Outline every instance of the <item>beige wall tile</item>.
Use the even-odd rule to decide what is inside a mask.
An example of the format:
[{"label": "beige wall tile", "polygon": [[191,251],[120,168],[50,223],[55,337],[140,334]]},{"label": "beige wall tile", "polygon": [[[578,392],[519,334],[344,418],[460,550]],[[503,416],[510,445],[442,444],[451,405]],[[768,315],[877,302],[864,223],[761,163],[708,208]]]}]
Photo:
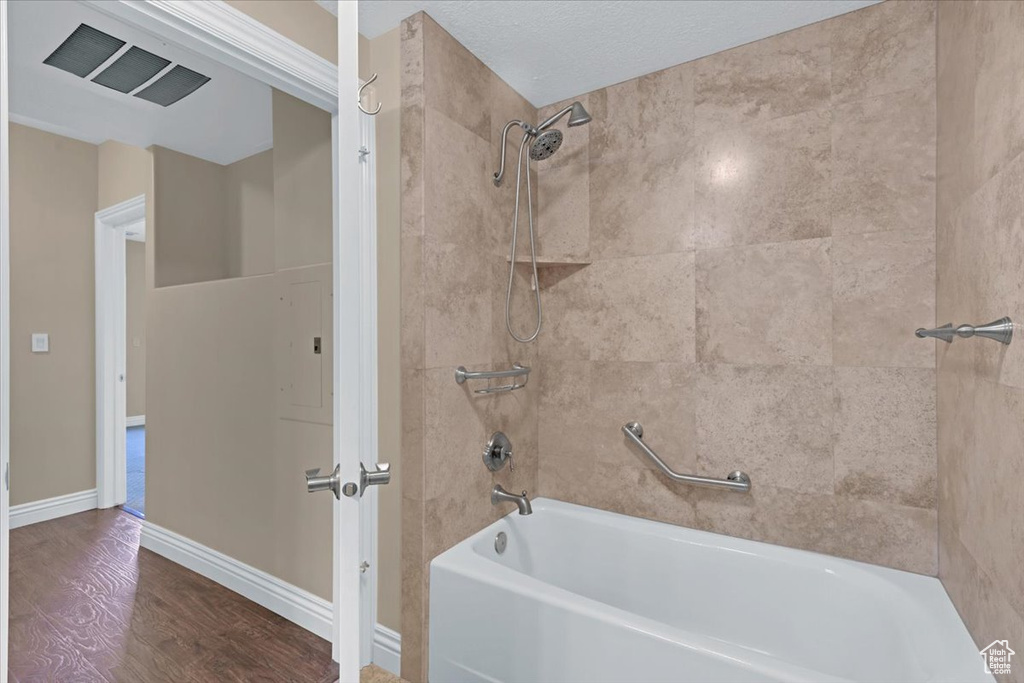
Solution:
[{"label": "beige wall tile", "polygon": [[976,25],[976,16],[981,3],[963,2],[939,2],[937,11],[936,42],[938,46],[936,58],[937,120],[943,129],[937,140],[937,214],[940,226],[962,202],[981,182],[975,178],[977,165],[973,158],[964,158],[972,147],[975,128],[974,93],[977,81],[979,32]]},{"label": "beige wall tile", "polygon": [[935,221],[935,91],[932,82],[921,87],[836,106],[833,119],[832,236],[891,230],[916,230],[933,234]]},{"label": "beige wall tile", "polygon": [[834,553],[834,537],[836,526],[835,501],[830,493],[804,493],[755,482],[749,494],[741,495],[718,491],[700,489],[692,491],[688,497],[694,500],[696,511],[696,527],[716,533],[819,552]]},{"label": "beige wall tile", "polygon": [[973,17],[975,60],[973,131],[975,178],[983,182],[990,178],[1024,150],[1024,82],[1020,77],[1024,67],[1024,2],[978,2]]},{"label": "beige wall tile", "polygon": [[589,155],[590,159],[618,156],[634,152],[639,149],[652,149],[667,143],[674,143],[689,137],[693,134],[693,108],[694,68],[692,62],[649,74],[588,94],[587,105],[594,120],[588,125],[590,142]]},{"label": "beige wall tile", "polygon": [[424,13],[422,17],[423,43],[423,81],[424,105],[444,114],[453,120],[457,121],[486,141],[491,140],[491,72],[480,60]]},{"label": "beige wall tile", "polygon": [[1001,589],[1004,599],[1020,614],[1024,614],[1024,532],[1024,499],[1019,484],[1024,474],[1024,390],[983,381],[975,381],[974,406],[975,446],[965,462],[967,503],[960,533],[960,540],[977,562]]},{"label": "beige wall tile", "polygon": [[[983,324],[1003,316],[1009,316],[1018,323],[1024,321],[1024,192],[1024,153],[1006,166],[970,197],[954,219],[956,230],[962,233],[960,241],[963,270],[956,273],[953,285],[961,290],[965,312],[972,317],[955,323]],[[1024,387],[1024,345],[973,344],[975,372],[978,377],[1017,387]]]},{"label": "beige wall tile", "polygon": [[935,374],[933,369],[889,368],[835,368],[835,408],[834,425],[835,489],[837,494],[925,508],[935,508],[936,471],[935,418]]},{"label": "beige wall tile", "polygon": [[[538,257],[549,259],[588,260],[591,251],[590,190],[591,175],[588,163],[584,162],[551,167],[542,166],[537,175],[539,184],[534,188],[537,224],[536,236]],[[529,258],[527,234],[524,230],[517,258]],[[525,218],[526,205],[524,200],[521,206],[521,219]],[[528,227],[528,223],[522,220],[521,227]],[[543,215],[543,227],[538,219]],[[512,222],[510,216],[505,224]]]},{"label": "beige wall tile", "polygon": [[[938,119],[937,264],[937,307],[939,319],[979,324],[1003,315],[1022,320],[1024,205],[1021,189],[1024,185],[1024,84],[1018,76],[1024,68],[1024,5],[1016,2],[940,2],[937,14],[937,115]],[[1024,581],[1020,569],[1024,559],[1021,519],[1024,498],[1007,483],[1021,476],[1024,445],[1022,426],[1024,362],[1017,349],[975,338],[938,347],[938,465],[940,578],[979,647],[1002,638],[1024,639]],[[1024,681],[1024,670],[1016,672],[1014,680]]]},{"label": "beige wall tile", "polygon": [[424,312],[425,366],[429,368],[464,365],[468,367],[490,363],[492,350],[489,333],[492,328],[491,267],[473,245],[440,244],[427,241],[424,250]]},{"label": "beige wall tile", "polygon": [[592,309],[591,356],[592,360],[694,362],[694,253],[685,253],[615,259],[597,262],[587,268]]},{"label": "beige wall tile", "polygon": [[935,2],[895,0],[841,16],[829,22],[832,33],[832,94],[835,102],[848,102],[925,85],[934,80],[935,50]]},{"label": "beige wall tile", "polygon": [[542,303],[544,310],[544,330],[538,341],[543,361],[573,359],[588,360],[591,356],[591,348],[595,338],[593,308],[591,304],[594,292],[590,285],[592,270],[589,266],[562,266],[546,268],[540,273]]},{"label": "beige wall tile", "polygon": [[590,255],[597,260],[625,256],[679,252],[693,249],[692,233],[694,216],[694,155],[688,139],[675,144],[652,150],[641,150],[595,161],[589,168]]},{"label": "beige wall tile", "polygon": [[937,533],[936,513],[934,509],[925,509],[857,499],[836,495],[836,533],[833,552],[840,556],[927,575],[936,575],[938,565],[936,537]]},{"label": "beige wall tile", "polygon": [[937,503],[940,527],[943,533],[958,534],[971,502],[968,493],[967,465],[975,446],[974,393],[974,379],[967,373],[938,371],[936,384],[937,456]]},{"label": "beige wall tile", "polygon": [[428,107],[425,115],[424,194],[424,209],[428,226],[427,239],[431,241],[474,246],[477,251],[489,254],[496,253],[499,234],[493,197],[497,191],[491,180],[492,153],[489,140],[468,134],[469,130],[458,122]]},{"label": "beige wall tile", "polygon": [[692,471],[696,465],[695,431],[696,381],[695,366],[682,363],[554,361],[546,363],[539,416],[539,433],[544,445],[544,460],[570,460],[590,463],[599,462],[648,469],[654,467],[621,432],[622,425],[635,420],[643,423],[648,441],[656,451],[664,452],[666,462],[679,471]]},{"label": "beige wall tile", "polygon": [[830,106],[831,90],[831,67],[830,34],[827,22],[821,22],[716,54],[696,61],[695,100],[695,126],[698,133],[714,132],[752,122],[776,118],[814,109],[826,109]]},{"label": "beige wall tile", "polygon": [[931,231],[913,232],[872,233],[832,238],[833,285],[833,354],[835,364],[847,366],[934,367],[935,359],[934,345],[914,337],[913,330],[919,327],[932,328],[935,320],[935,241]]},{"label": "beige wall tile", "polygon": [[819,239],[702,251],[697,252],[697,348],[700,361],[754,364],[830,364],[832,359],[832,301],[830,239]]},{"label": "beige wall tile", "polygon": [[830,490],[833,470],[831,444],[832,422],[832,369],[827,367],[749,366],[702,364],[698,381],[697,404],[697,460],[700,472],[706,476],[723,477],[735,470],[742,470],[750,476],[754,487],[766,486],[808,493]]},{"label": "beige wall tile", "polygon": [[831,167],[830,111],[811,110],[807,112],[725,130],[715,130],[700,138],[696,145],[695,208],[694,240],[698,248],[705,248],[821,237],[830,235],[829,203]]},{"label": "beige wall tile", "polygon": [[[1024,641],[1024,620],[1006,601],[999,586],[989,577],[955,536],[940,535],[939,550],[939,574],[944,586],[958,610],[979,649],[998,639],[1009,639],[1011,643]],[[1014,666],[1014,675],[1010,677],[1000,677],[1015,683],[1021,683],[1024,678]]]}]

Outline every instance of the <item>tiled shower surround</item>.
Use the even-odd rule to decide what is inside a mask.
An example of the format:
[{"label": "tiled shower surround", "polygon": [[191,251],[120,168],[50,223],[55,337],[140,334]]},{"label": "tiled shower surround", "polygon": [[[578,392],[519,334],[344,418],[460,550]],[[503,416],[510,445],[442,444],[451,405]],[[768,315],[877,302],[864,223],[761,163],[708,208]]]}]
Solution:
[{"label": "tiled shower surround", "polygon": [[[1024,2],[940,2],[938,8],[938,205],[937,242],[939,323],[983,323],[1008,314],[1018,325],[1012,345],[955,343],[938,345],[938,389],[939,575],[980,649],[997,639],[1007,639],[1019,654],[1024,640],[1024,411],[1024,261]],[[1024,683],[1024,665],[1017,665],[1019,655],[1012,660],[1013,675],[997,677]]]},{"label": "tiled shower surround", "polygon": [[[933,326],[935,311],[935,4],[889,2],[579,96],[594,118],[591,125],[567,130],[564,149],[539,166],[541,254],[590,261],[589,265],[548,268],[542,276],[546,326],[540,337],[539,494],[613,511],[931,574],[937,570],[934,342],[915,339],[914,328]],[[630,419],[644,424],[646,442],[678,471],[721,477],[742,468],[753,480],[750,496],[689,487],[670,482],[630,446],[619,430]],[[541,120],[564,104],[541,108]]]},{"label": "tiled shower surround", "polygon": [[[426,680],[429,561],[511,509],[489,504],[491,482],[541,496],[942,577],[977,640],[1024,642],[1020,479],[1024,465],[1024,344],[1002,349],[984,339],[941,345],[936,389],[936,341],[915,339],[913,329],[946,322],[979,324],[1006,314],[1024,322],[1024,239],[1021,152],[1024,147],[1024,3],[891,1],[577,97],[593,115],[592,124],[567,130],[562,150],[534,166],[540,258],[551,263],[540,270],[545,326],[536,344],[517,345],[504,330],[504,295],[519,134],[510,136],[511,169],[501,190],[493,187],[501,128],[510,118],[543,119],[566,102],[536,110],[423,13],[404,21],[402,47],[403,677]],[[644,423],[646,440],[675,470],[719,477],[742,468],[754,482],[749,496],[671,484],[629,444],[619,430],[630,419]],[[526,390],[480,398],[453,380],[454,367],[499,368],[516,360],[534,367]],[[495,429],[505,430],[515,445],[516,472],[490,476],[480,461],[481,446]],[[513,320],[521,332],[533,329],[529,280],[519,271]],[[939,143],[939,317],[936,321],[936,139]],[[936,27],[940,54],[936,113]]]}]

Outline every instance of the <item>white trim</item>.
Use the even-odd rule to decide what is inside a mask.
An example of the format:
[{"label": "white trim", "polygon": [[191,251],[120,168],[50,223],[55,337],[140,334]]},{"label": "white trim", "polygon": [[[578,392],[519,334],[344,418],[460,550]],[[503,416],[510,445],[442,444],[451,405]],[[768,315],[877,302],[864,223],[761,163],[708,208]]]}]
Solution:
[{"label": "white trim", "polygon": [[[367,267],[376,263],[372,240],[376,231],[365,232],[359,216],[361,171],[358,156],[360,141],[359,109],[353,105],[351,89],[358,78],[358,6],[354,1],[339,4],[338,29],[338,92],[345,92],[342,105],[332,119],[332,151],[334,172],[333,233],[332,245],[334,358],[332,383],[334,391],[333,418],[333,456],[342,482],[359,481],[360,461],[369,466],[377,462],[376,446],[375,401],[371,406],[372,388],[377,380],[377,364],[368,365],[376,351],[376,328],[366,326],[375,314],[377,301],[371,294],[376,286],[376,273]],[[358,680],[360,665],[364,657],[363,643],[372,637],[363,622],[361,573],[358,568],[361,561],[362,506],[359,497],[344,497],[335,504],[334,535],[334,562],[335,658],[339,663],[339,676],[342,681]]]},{"label": "white trim", "polygon": [[132,427],[145,426],[145,415],[137,415],[135,416],[128,416],[126,419],[126,427]]},{"label": "white trim", "polygon": [[326,640],[330,640],[332,631],[332,606],[331,602],[188,538],[144,520],[140,536],[140,546],[200,574],[266,608]]},{"label": "white trim", "polygon": [[[377,370],[377,321],[376,308],[377,292],[376,141],[375,117],[361,114],[359,118],[361,147],[368,152],[359,154],[360,168],[359,227],[368,242],[361,255],[361,267],[370,284],[363,287],[360,324],[363,354],[360,365],[371,370],[375,379]],[[377,624],[378,558],[378,522],[379,492],[377,487],[372,487],[364,496],[360,513],[360,555],[369,567],[361,576],[360,593],[360,633],[367,634],[373,632]],[[365,376],[361,382],[362,396],[361,406],[366,410],[361,419],[370,431],[367,437],[368,449],[363,461],[367,469],[373,469],[378,462],[378,440],[379,436],[377,382]],[[360,666],[365,666],[373,660],[374,644],[369,637],[360,639]]]},{"label": "white trim", "polygon": [[401,637],[399,633],[378,623],[375,625],[373,639],[373,663],[395,675],[400,677],[401,648]]},{"label": "white trim", "polygon": [[126,370],[126,232],[130,230],[145,236],[146,196],[140,195],[95,213],[95,239],[96,461],[97,506],[107,508],[126,503],[127,498],[125,431],[127,424],[126,407],[127,403],[125,378]]},{"label": "white trim", "polygon": [[96,509],[97,505],[97,489],[91,489],[10,507],[10,528],[14,529],[33,524],[48,521],[62,517]]},{"label": "white trim", "polygon": [[336,112],[338,108],[337,66],[276,32],[255,19],[220,0],[208,0],[204,2],[181,2],[173,0],[148,0],[144,2],[111,2],[107,0],[81,0],[93,8],[189,49],[330,112]]},{"label": "white trim", "polygon": [[0,683],[6,683],[8,666],[9,580],[9,500],[10,370],[10,276],[9,209],[9,127],[8,52],[9,42],[7,34],[8,22],[8,3],[0,1]]}]

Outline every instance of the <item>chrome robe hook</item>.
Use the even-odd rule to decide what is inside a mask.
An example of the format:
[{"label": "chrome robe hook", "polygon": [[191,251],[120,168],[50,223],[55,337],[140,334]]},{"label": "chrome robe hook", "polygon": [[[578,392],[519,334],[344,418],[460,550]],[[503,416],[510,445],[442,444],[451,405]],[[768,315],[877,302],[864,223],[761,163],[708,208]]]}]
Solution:
[{"label": "chrome robe hook", "polygon": [[361,103],[363,92],[365,88],[373,83],[379,75],[375,72],[368,80],[359,87],[357,95],[357,105],[362,112],[372,116],[376,115],[381,111],[382,103],[379,103],[374,111],[369,111],[364,108]]}]

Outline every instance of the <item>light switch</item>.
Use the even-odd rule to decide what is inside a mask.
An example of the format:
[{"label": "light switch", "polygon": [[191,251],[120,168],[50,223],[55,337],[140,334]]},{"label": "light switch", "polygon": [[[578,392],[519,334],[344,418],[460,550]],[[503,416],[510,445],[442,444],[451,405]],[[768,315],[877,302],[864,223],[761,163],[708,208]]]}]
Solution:
[{"label": "light switch", "polygon": [[31,338],[31,349],[33,353],[49,353],[49,338],[48,333],[32,333]]},{"label": "light switch", "polygon": [[138,337],[133,337],[132,340],[132,347],[135,348],[141,348],[141,339]]}]

